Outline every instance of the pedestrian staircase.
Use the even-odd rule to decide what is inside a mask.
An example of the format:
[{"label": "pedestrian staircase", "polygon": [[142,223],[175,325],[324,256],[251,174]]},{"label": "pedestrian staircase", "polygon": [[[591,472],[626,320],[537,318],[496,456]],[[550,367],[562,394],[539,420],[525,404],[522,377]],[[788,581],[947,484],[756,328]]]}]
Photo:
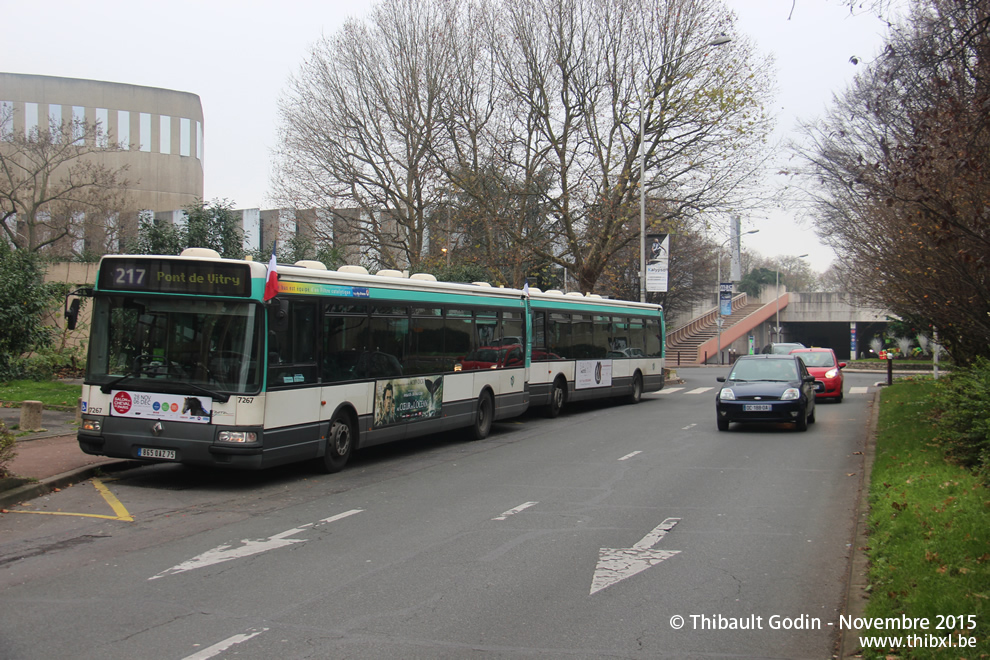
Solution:
[{"label": "pedestrian staircase", "polygon": [[[717,362],[718,344],[718,308],[715,308],[669,333],[667,337],[665,365],[670,368],[703,364],[711,360]],[[787,305],[788,294],[783,294],[780,299],[767,304],[759,302],[750,302],[747,294],[743,293],[732,298],[732,314],[723,317],[721,344],[723,349],[738,338],[769,318],[777,308],[777,303],[782,308]]]}]

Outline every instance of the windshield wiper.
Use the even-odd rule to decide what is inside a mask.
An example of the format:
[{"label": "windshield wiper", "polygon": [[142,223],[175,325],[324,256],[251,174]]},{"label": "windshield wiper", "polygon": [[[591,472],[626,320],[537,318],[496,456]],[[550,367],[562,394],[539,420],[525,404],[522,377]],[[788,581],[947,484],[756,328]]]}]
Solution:
[{"label": "windshield wiper", "polygon": [[[181,383],[172,382],[168,383],[155,383],[155,389],[162,390],[168,389],[170,390],[177,389],[181,390],[186,389],[190,389],[198,393],[206,395],[223,403],[229,402],[230,394],[212,390],[190,382]],[[105,394],[109,394],[113,386],[126,379],[135,377],[138,374],[128,374],[116,378],[102,385],[99,389]]]},{"label": "windshield wiper", "polygon": [[211,398],[219,400],[221,402],[225,403],[229,400],[230,396],[229,394],[211,390],[193,383],[183,383],[182,385],[200,393],[210,396]]},{"label": "windshield wiper", "polygon": [[100,388],[101,392],[105,394],[109,394],[113,386],[128,378],[132,378],[140,374],[133,373],[126,374],[113,379],[103,384]]}]

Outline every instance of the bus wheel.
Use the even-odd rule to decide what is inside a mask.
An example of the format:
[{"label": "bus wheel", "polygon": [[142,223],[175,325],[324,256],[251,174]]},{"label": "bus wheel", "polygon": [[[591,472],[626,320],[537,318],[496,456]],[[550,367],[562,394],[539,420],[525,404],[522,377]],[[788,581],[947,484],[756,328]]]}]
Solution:
[{"label": "bus wheel", "polygon": [[634,404],[638,403],[642,400],[643,390],[643,382],[641,374],[637,373],[633,378],[632,389],[631,393],[627,396],[627,402],[630,404]]},{"label": "bus wheel", "polygon": [[550,418],[555,418],[559,415],[563,408],[566,400],[566,382],[561,378],[556,378],[552,385],[549,405],[546,409],[546,416]]},{"label": "bus wheel", "polygon": [[336,473],[343,469],[348,460],[354,445],[356,436],[351,419],[346,413],[341,412],[336,415],[330,425],[322,465],[323,471],[327,473]]},{"label": "bus wheel", "polygon": [[488,392],[483,392],[478,400],[473,429],[473,439],[480,440],[484,439],[489,435],[492,425],[494,413],[494,404],[492,399],[492,395]]}]

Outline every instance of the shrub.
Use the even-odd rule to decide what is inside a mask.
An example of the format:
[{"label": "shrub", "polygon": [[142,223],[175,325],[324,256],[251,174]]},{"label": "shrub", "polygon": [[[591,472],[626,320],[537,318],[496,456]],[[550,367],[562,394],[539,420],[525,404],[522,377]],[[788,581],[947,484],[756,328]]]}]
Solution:
[{"label": "shrub", "polygon": [[969,367],[958,369],[937,381],[934,398],[937,440],[951,458],[975,470],[990,474],[990,361],[979,356]]},{"label": "shrub", "polygon": [[15,250],[5,241],[0,241],[0,318],[4,319],[0,327],[0,379],[9,379],[17,376],[17,367],[11,363],[21,354],[52,345],[52,330],[44,326],[44,317],[58,302],[58,287],[44,282],[39,256],[24,250]]},{"label": "shrub", "polygon": [[39,381],[46,381],[54,378],[75,377],[80,377],[84,371],[86,357],[84,347],[80,346],[69,346],[60,349],[53,347],[42,348],[29,355],[11,360],[11,376],[6,380],[25,379]]},{"label": "shrub", "polygon": [[0,421],[0,477],[10,476],[9,469],[9,464],[16,455],[16,444],[14,435],[9,431],[3,421]]}]

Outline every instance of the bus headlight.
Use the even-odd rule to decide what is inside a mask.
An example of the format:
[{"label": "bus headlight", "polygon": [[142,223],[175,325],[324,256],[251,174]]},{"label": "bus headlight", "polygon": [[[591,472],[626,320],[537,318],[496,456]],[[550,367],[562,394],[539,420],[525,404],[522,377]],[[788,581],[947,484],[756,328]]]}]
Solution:
[{"label": "bus headlight", "polygon": [[100,420],[96,419],[91,419],[83,418],[80,429],[83,430],[93,432],[101,432],[102,428],[102,424]]},{"label": "bus headlight", "polygon": [[221,431],[218,435],[218,442],[234,444],[240,444],[255,443],[257,440],[257,433],[253,432],[239,431]]}]

